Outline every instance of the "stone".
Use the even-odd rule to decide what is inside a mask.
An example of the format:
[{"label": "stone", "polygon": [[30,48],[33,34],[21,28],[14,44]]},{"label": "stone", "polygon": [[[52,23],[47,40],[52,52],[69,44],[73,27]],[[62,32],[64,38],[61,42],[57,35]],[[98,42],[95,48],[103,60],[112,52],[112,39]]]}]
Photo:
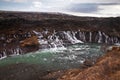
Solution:
[{"label": "stone", "polygon": [[81,66],[83,68],[87,68],[93,66],[94,63],[90,60],[85,60]]}]

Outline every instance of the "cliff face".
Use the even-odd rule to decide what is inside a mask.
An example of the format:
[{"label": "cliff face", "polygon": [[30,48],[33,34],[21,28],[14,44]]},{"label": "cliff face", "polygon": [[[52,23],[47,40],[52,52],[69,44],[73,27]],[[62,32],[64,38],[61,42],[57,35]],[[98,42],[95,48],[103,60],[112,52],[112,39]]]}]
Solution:
[{"label": "cliff face", "polygon": [[120,19],[119,17],[115,18],[101,18],[83,17],[79,17],[57,13],[56,14],[50,13],[28,13],[22,12],[24,13],[18,12],[0,12],[0,53],[0,57],[4,57],[8,56],[12,54],[21,54],[32,51],[35,51],[42,48],[61,47],[63,47],[69,45],[69,44],[82,43],[88,42],[113,44],[116,43],[120,43]]},{"label": "cliff face", "polygon": [[75,69],[66,71],[66,72],[63,76],[58,79],[59,80],[120,80],[120,47],[112,47],[114,48],[102,57],[99,59],[98,60],[96,64],[91,67],[87,68],[88,69],[81,70],[77,69],[77,70]]}]

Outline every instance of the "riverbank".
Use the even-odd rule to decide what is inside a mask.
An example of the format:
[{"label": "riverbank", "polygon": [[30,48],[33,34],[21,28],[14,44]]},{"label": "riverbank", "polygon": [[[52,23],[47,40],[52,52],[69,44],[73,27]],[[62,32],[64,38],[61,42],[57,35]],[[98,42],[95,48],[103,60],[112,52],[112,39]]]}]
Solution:
[{"label": "riverbank", "polygon": [[[8,57],[4,59],[0,60],[0,80],[34,80],[55,80],[60,76],[62,76],[65,71],[69,69],[73,69],[75,68],[77,69],[82,68],[86,69],[85,68],[92,66],[98,57],[102,56],[104,52],[103,49],[101,51],[101,47],[104,45],[100,44],[87,43],[85,44],[77,44],[71,45],[63,49],[64,48],[60,48],[46,49],[42,51],[41,50],[36,52],[32,52],[27,54],[14,56]],[[84,61],[84,65],[83,63]]]},{"label": "riverbank", "polygon": [[66,71],[66,72],[63,76],[58,79],[59,80],[120,80],[120,47],[113,47],[112,50],[109,51],[103,56],[99,59],[98,60],[94,66],[93,64],[93,66],[86,69],[80,70],[81,69],[74,70],[70,70]]},{"label": "riverbank", "polygon": [[[54,67],[50,70],[45,68],[45,66],[31,63],[22,63],[10,64],[5,66],[1,66],[0,69],[0,80],[22,80],[20,79],[25,80],[87,80],[85,79],[90,80],[120,80],[120,51],[120,47],[112,47],[111,51],[110,49],[102,56],[98,59],[97,59],[96,63],[92,63],[92,62],[88,60],[84,61],[80,68],[73,68],[66,70],[68,69],[56,69],[55,71]],[[39,61],[38,59],[37,61]]]}]

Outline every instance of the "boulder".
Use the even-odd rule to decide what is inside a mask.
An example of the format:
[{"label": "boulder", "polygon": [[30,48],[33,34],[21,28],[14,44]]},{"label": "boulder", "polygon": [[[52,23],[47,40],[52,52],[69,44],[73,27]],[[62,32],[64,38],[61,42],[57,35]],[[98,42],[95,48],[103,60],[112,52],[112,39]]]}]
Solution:
[{"label": "boulder", "polygon": [[86,59],[81,66],[81,68],[85,69],[86,68],[93,66],[94,62],[90,60]]}]

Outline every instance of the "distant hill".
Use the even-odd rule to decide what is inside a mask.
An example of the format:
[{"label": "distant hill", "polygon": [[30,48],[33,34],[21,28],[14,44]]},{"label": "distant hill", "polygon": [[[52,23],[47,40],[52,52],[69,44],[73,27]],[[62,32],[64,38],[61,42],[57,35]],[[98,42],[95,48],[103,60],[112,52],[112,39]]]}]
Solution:
[{"label": "distant hill", "polygon": [[[37,12],[19,12],[1,11],[0,14],[0,28],[13,27],[17,25],[22,25],[26,26],[27,24],[28,28],[30,23],[30,27],[32,23],[33,26],[40,25],[52,27],[55,26],[56,28],[59,27],[64,27],[64,28],[68,26],[70,26],[72,28],[76,27],[88,29],[86,30],[101,30],[107,33],[109,33],[110,31],[110,33],[115,35],[120,36],[120,32],[119,34],[120,28],[120,17],[115,17],[105,18],[101,17],[103,18],[87,17],[79,17],[65,14],[59,13],[45,13],[41,12],[43,13]],[[115,34],[116,33],[118,34]]]}]

